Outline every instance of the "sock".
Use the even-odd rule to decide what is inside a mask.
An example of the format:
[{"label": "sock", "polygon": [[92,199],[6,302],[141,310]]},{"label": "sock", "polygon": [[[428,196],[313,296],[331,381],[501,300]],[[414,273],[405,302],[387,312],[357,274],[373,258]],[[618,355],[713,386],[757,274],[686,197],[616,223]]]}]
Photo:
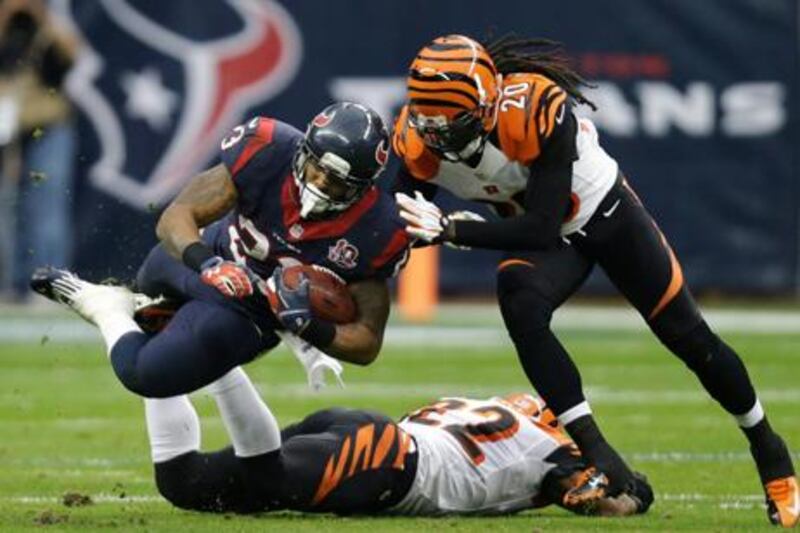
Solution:
[{"label": "sock", "polygon": [[587,416],[591,419],[592,411],[587,401],[584,401],[570,408],[558,415],[558,419],[561,424],[566,427],[568,425],[579,418]]},{"label": "sock", "polygon": [[280,430],[275,418],[242,368],[236,367],[225,375],[209,385],[209,390],[213,395],[234,448],[235,454],[239,457],[250,457],[260,455],[279,449],[281,444]]},{"label": "sock", "polygon": [[200,450],[200,429],[199,420],[196,412],[186,395],[167,398],[144,398],[145,413],[152,458],[154,463],[161,463],[189,452]]},{"label": "sock", "polygon": [[[736,416],[742,430],[749,441],[751,454],[756,464],[759,476],[763,484],[773,480],[794,475],[794,469],[788,449],[784,441],[771,427],[758,401],[750,412],[761,413],[757,423],[746,426],[741,420],[748,415]],[[750,416],[751,421],[757,417]]]},{"label": "sock", "polygon": [[95,322],[103,337],[107,348],[107,355],[110,356],[112,349],[119,339],[124,335],[131,332],[143,332],[132,317],[124,313],[115,312],[96,318]]}]

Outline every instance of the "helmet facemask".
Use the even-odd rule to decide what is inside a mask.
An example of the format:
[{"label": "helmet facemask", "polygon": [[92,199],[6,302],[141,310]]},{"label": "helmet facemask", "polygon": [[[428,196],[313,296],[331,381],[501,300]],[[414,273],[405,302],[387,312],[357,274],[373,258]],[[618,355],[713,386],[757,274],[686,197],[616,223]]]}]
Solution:
[{"label": "helmet facemask", "polygon": [[[331,152],[326,152],[320,157],[314,154],[306,142],[302,142],[296,153],[293,164],[295,181],[299,189],[300,217],[306,219],[315,219],[331,217],[347,209],[362,197],[371,184],[371,180],[363,180],[350,174],[350,164],[343,158]],[[324,189],[311,182],[307,173],[310,165],[317,171],[325,174]]]},{"label": "helmet facemask", "polygon": [[471,111],[463,111],[457,114],[453,119],[448,121],[444,115],[433,117],[427,117],[420,113],[409,113],[409,125],[416,130],[425,145],[436,153],[453,162],[463,161],[482,151],[488,134],[484,126],[483,113],[478,109]]}]

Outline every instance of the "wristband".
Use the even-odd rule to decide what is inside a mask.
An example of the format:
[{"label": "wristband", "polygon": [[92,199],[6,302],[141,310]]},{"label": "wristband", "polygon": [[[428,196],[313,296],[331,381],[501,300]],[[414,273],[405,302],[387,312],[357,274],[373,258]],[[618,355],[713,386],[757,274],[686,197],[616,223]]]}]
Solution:
[{"label": "wristband", "polygon": [[308,324],[298,336],[309,343],[318,348],[324,349],[331,345],[336,335],[336,326],[331,322],[317,318],[312,318]]},{"label": "wristband", "polygon": [[187,246],[182,253],[182,260],[185,265],[197,272],[202,272],[203,264],[207,261],[215,257],[216,255],[209,247],[200,241],[197,241]]}]

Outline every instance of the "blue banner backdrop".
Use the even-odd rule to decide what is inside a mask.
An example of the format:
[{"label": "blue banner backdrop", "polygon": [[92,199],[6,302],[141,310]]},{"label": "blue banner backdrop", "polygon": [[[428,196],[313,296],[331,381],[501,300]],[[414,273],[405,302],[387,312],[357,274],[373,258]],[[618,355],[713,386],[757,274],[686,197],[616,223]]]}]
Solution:
[{"label": "blue banner backdrop", "polygon": [[[418,47],[441,33],[465,33],[483,40],[513,32],[521,36],[542,36],[564,42],[580,71],[597,85],[590,93],[600,111],[580,110],[598,123],[604,145],[621,166],[670,239],[695,289],[748,293],[784,293],[797,291],[800,194],[798,167],[798,4],[793,0],[688,0],[532,2],[521,0],[490,4],[477,0],[340,1],[208,0],[73,0],[64,6],[90,48],[69,80],[70,91],[81,109],[82,139],[78,193],[78,231],[77,268],[91,277],[130,278],[155,238],[153,228],[159,211],[193,173],[215,162],[217,142],[228,128],[253,114],[268,114],[302,127],[320,108],[335,99],[354,99],[372,105],[388,119],[403,98],[403,76]],[[495,253],[444,251],[441,286],[446,293],[491,292],[494,282]],[[593,277],[589,288],[605,291],[607,283]]]}]

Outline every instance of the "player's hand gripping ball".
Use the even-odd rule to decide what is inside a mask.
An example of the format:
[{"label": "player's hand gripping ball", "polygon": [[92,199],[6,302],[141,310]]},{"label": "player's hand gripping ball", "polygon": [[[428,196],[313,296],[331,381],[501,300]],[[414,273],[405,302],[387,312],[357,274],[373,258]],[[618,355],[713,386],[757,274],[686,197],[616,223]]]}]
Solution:
[{"label": "player's hand gripping ball", "polygon": [[[297,295],[303,301],[306,297],[294,293],[299,290],[306,292],[301,287],[302,280],[306,278],[308,285],[307,306],[313,316],[321,319],[340,324],[353,322],[356,318],[357,308],[344,280],[332,271],[324,267],[316,265],[298,265],[289,267],[278,267],[266,285],[265,293],[273,311],[279,318],[288,311],[287,306],[304,306],[303,302],[298,301]],[[278,275],[283,283],[276,283]]]}]

